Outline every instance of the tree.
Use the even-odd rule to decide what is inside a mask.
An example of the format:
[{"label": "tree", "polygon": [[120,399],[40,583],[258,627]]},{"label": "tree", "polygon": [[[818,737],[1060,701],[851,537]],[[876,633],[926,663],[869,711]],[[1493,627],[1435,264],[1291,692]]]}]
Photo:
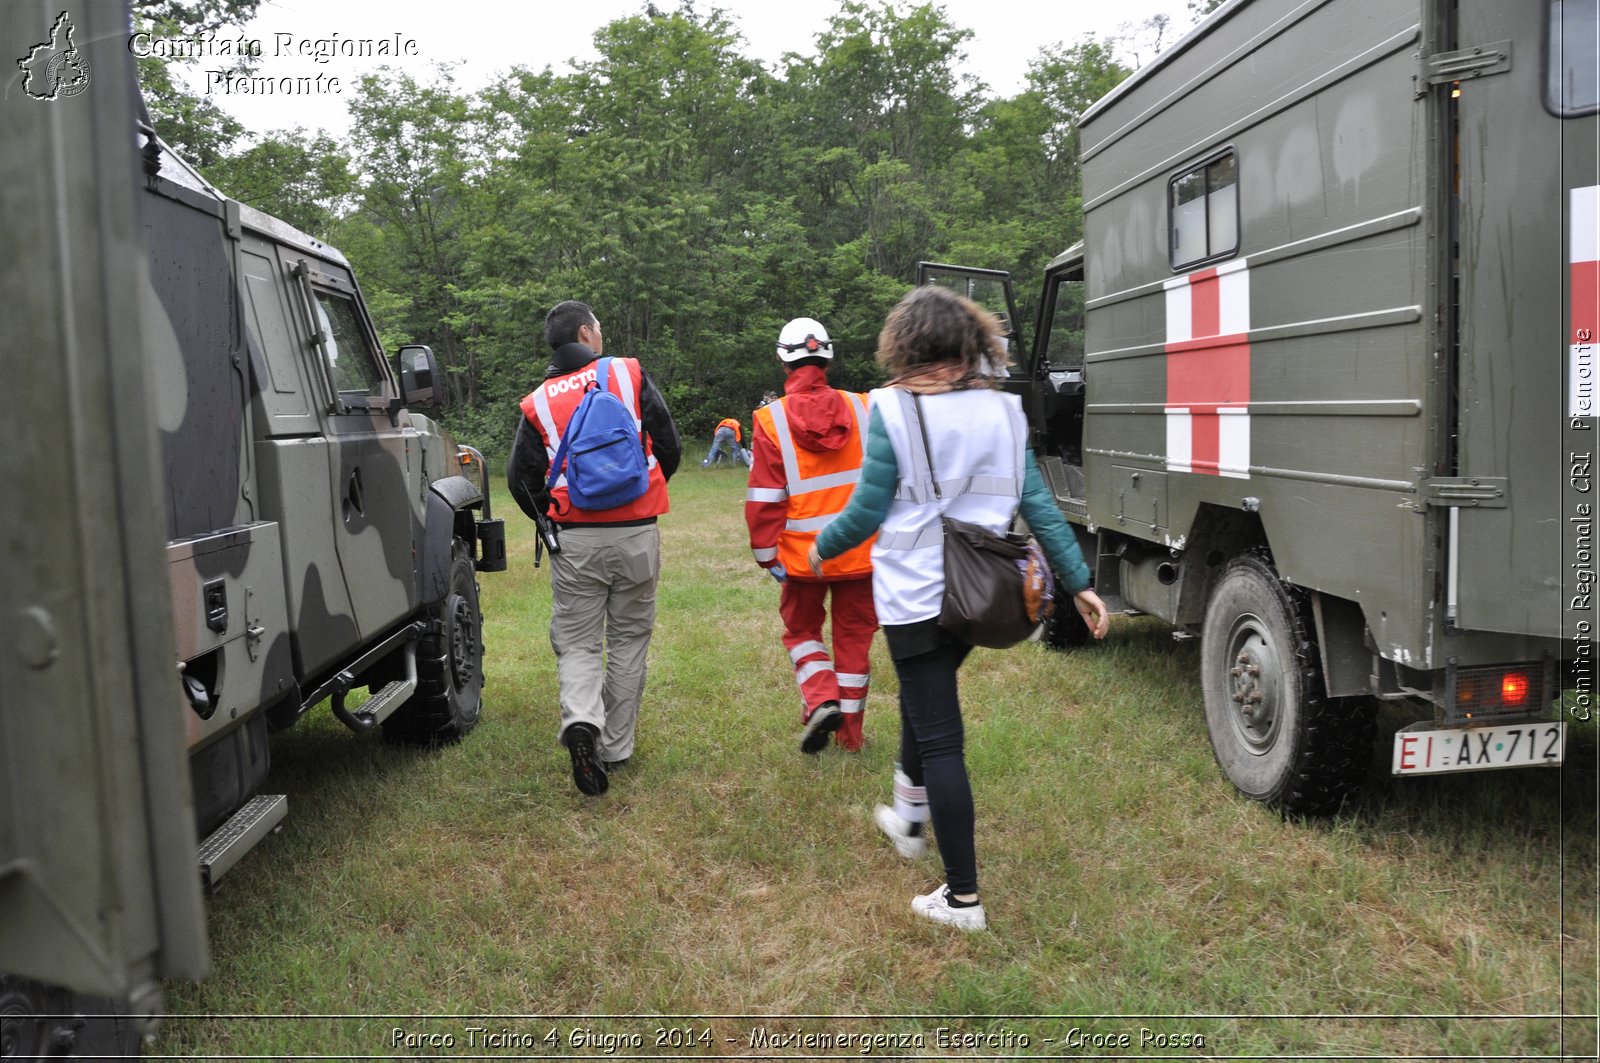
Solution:
[{"label": "tree", "polygon": [[[209,99],[188,91],[174,70],[191,68],[201,60],[198,54],[190,58],[175,58],[165,55],[146,55],[135,60],[139,81],[156,132],[186,160],[204,171],[214,166],[244,134],[244,127]],[[249,21],[258,10],[259,0],[135,0],[131,5],[135,29],[157,37],[195,39]],[[233,69],[246,70],[253,64],[253,57],[234,55],[231,64]]]},{"label": "tree", "polygon": [[[1025,91],[997,100],[957,71],[969,32],[951,25],[941,9],[846,0],[807,55],[789,54],[777,73],[748,58],[727,15],[651,6],[596,31],[596,57],[567,74],[521,69],[475,96],[459,93],[448,67],[425,79],[388,69],[358,82],[349,143],[297,130],[275,132],[240,150],[224,124],[203,119],[188,135],[211,154],[206,170],[222,189],[340,247],[354,263],[385,347],[417,341],[434,346],[453,405],[446,420],[461,438],[491,452],[503,450],[514,405],[544,371],[543,317],[561,299],[588,300],[605,324],[608,352],[641,357],[687,434],[708,434],[718,419],[743,414],[782,379],[772,348],[782,322],[801,315],[823,320],[835,342],[834,384],[860,390],[882,381],[872,356],[885,313],[914,280],[917,261],[935,257],[1006,269],[1027,279],[1082,232],[1077,130],[1083,112],[1129,73],[1105,41],[1042,50],[1030,64]],[[227,0],[195,0],[191,17],[235,9]],[[1032,299],[1036,286],[1021,282],[1017,294]]]},{"label": "tree", "polygon": [[964,146],[964,134],[979,105],[978,87],[956,72],[971,32],[949,24],[942,10],[926,3],[900,15],[890,4],[874,5],[847,0],[817,40],[817,56],[785,56],[789,120],[784,151],[793,163],[785,168],[798,201],[814,221],[822,241],[835,246],[867,233],[863,249],[870,269],[905,282],[912,281],[916,263],[936,236],[941,212],[938,205],[951,194],[946,174]]},{"label": "tree", "polygon": [[750,359],[752,346],[769,348],[779,323],[774,292],[807,275],[804,235],[790,205],[759,187],[769,147],[771,76],[739,52],[739,37],[722,13],[700,16],[688,4],[673,12],[656,9],[610,23],[594,35],[599,56],[565,77],[525,71],[485,94],[486,166],[482,187],[493,217],[467,238],[469,269],[458,296],[479,327],[478,350],[496,378],[488,387],[501,396],[523,393],[543,349],[542,314],[562,298],[581,298],[593,304],[605,326],[609,351],[639,355],[689,431],[713,409],[748,409],[769,383],[760,376],[772,368]]},{"label": "tree", "polygon": [[221,158],[206,171],[207,177],[228,195],[275,216],[320,239],[337,244],[335,230],[341,218],[349,212],[355,185],[349,159],[340,145],[325,133],[307,134],[302,128],[265,135],[259,142],[241,152]]},{"label": "tree", "polygon": [[478,222],[474,212],[481,201],[471,179],[482,166],[473,145],[476,131],[467,99],[455,93],[451,70],[439,67],[433,85],[422,85],[410,75],[389,70],[361,77],[357,96],[351,101],[353,155],[360,181],[358,223],[346,228],[347,238],[364,251],[367,275],[375,291],[388,294],[394,338],[434,346],[452,400],[470,405],[476,401],[478,380],[471,347],[459,343],[456,289],[463,279],[464,237]]}]

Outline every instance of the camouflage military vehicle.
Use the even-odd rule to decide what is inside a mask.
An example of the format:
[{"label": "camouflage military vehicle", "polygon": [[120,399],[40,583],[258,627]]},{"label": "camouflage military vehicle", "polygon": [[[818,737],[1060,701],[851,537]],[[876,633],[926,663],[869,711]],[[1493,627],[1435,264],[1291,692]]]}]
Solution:
[{"label": "camouflage military vehicle", "polygon": [[[1375,699],[1412,700],[1427,716],[1395,735],[1388,759],[1397,774],[1561,764],[1567,735],[1551,708],[1566,684],[1571,712],[1586,719],[1593,686],[1592,454],[1600,176],[1596,171],[1596,0],[1507,5],[1497,0],[1234,0],[1089,110],[1080,123],[1085,240],[1049,265],[1032,352],[1012,386],[1025,393],[1041,463],[1067,516],[1079,527],[1103,597],[1199,635],[1206,720],[1216,759],[1241,794],[1297,812],[1335,809],[1365,777],[1373,757]],[[962,287],[1013,313],[1004,274],[926,264],[925,278]]]},{"label": "camouflage military vehicle", "polygon": [[0,356],[18,390],[0,429],[7,455],[0,560],[8,643],[0,663],[0,971],[0,1049],[7,1057],[125,1051],[131,1026],[40,1017],[41,1013],[106,1010],[53,985],[152,1011],[162,976],[199,976],[207,960],[199,884],[216,880],[285,814],[284,798],[259,795],[269,764],[269,736],[325,703],[350,728],[414,742],[452,741],[474,728],[481,710],[483,648],[475,571],[504,568],[503,528],[491,517],[482,461],[415,410],[434,404],[439,376],[431,350],[411,346],[384,358],[348,262],[335,249],[220,194],[143,129],[127,48],[127,11],[106,3],[62,11],[27,1],[0,7],[0,38],[25,71],[0,100],[0,232],[8,303],[0,319]]}]

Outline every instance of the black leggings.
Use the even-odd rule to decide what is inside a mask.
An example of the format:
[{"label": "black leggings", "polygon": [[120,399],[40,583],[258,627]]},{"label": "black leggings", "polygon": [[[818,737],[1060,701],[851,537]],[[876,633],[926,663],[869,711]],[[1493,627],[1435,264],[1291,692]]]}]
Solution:
[{"label": "black leggings", "polygon": [[919,625],[885,626],[885,635],[899,680],[901,724],[900,765],[912,784],[926,787],[931,817],[950,890],[956,894],[970,894],[978,891],[974,836],[974,804],[964,761],[964,733],[957,690],[957,671],[972,648],[936,628],[932,631]]}]

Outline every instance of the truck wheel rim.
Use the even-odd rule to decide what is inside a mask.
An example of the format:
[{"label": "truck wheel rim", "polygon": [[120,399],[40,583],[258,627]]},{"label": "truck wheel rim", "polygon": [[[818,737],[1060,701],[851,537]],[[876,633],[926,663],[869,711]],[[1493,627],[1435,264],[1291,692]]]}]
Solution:
[{"label": "truck wheel rim", "polygon": [[1268,754],[1276,743],[1282,717],[1281,661],[1267,626],[1255,614],[1244,614],[1235,621],[1228,643],[1229,653],[1224,665],[1227,671],[1232,719],[1239,738],[1250,753],[1259,756]]},{"label": "truck wheel rim", "polygon": [[462,690],[470,689],[473,684],[476,668],[476,641],[470,603],[462,595],[453,595],[450,612],[451,621],[450,640],[452,674],[456,688]]}]

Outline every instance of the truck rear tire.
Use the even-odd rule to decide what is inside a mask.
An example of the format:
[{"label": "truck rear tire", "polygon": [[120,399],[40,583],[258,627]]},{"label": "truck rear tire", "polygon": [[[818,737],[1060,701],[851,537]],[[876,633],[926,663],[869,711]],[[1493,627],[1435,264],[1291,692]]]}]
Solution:
[{"label": "truck rear tire", "polygon": [[138,1058],[142,1043],[140,1031],[125,1007],[109,999],[91,997],[28,979],[0,973],[0,1059],[11,1060]]},{"label": "truck rear tire", "polygon": [[385,739],[415,744],[439,744],[457,741],[471,731],[479,719],[484,678],[482,626],[474,564],[469,546],[458,538],[453,541],[449,588],[433,614],[439,625],[438,632],[423,638],[417,646],[418,690],[382,724]]},{"label": "truck rear tire", "polygon": [[1333,813],[1357,792],[1369,764],[1374,728],[1374,709],[1365,702],[1326,699],[1319,652],[1304,593],[1285,585],[1262,557],[1244,556],[1228,564],[1209,602],[1202,629],[1201,666],[1207,727],[1216,759],[1240,794],[1291,814],[1318,815]]},{"label": "truck rear tire", "polygon": [[[1077,611],[1072,597],[1058,590],[1052,613],[1046,627],[1044,641],[1049,648],[1062,651],[1082,647],[1093,643],[1090,630]],[[1058,589],[1062,586],[1058,581]]]}]

